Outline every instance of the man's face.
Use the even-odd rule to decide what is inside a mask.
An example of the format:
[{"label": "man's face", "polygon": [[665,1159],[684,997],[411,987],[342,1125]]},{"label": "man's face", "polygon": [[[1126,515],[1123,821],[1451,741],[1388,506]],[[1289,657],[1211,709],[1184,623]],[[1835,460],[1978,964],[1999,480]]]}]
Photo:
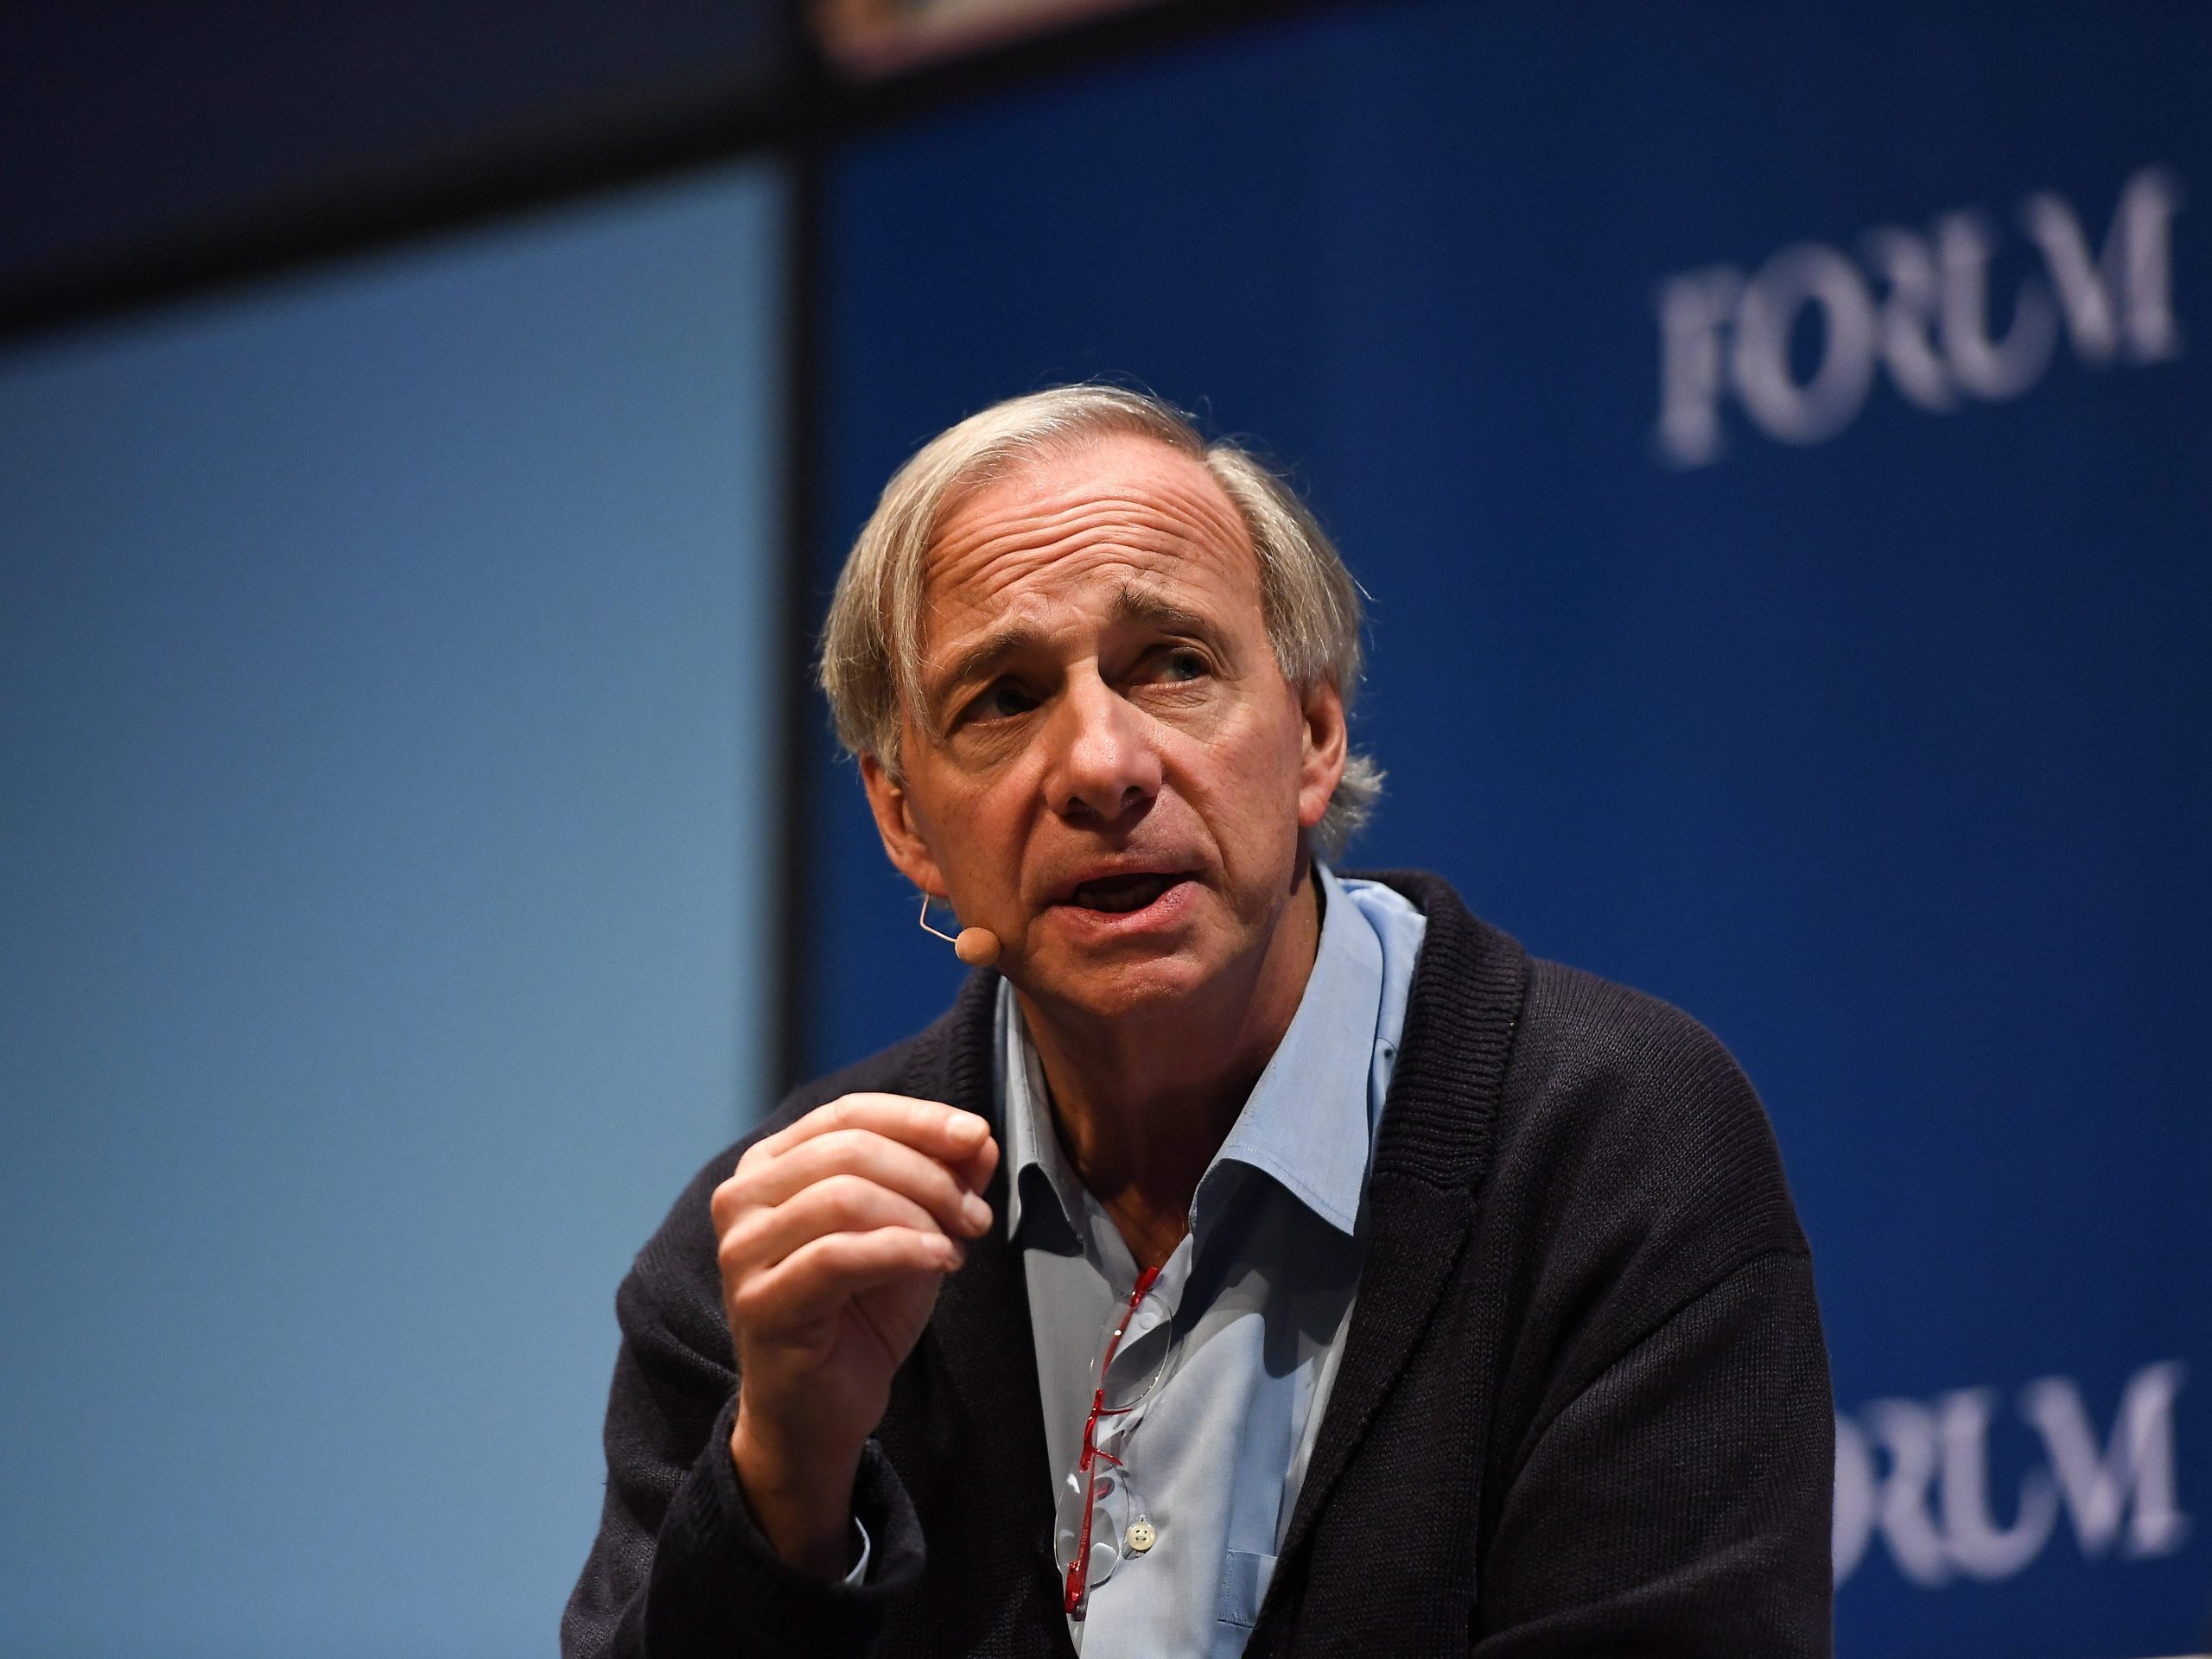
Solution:
[{"label": "man's face", "polygon": [[1031,998],[1104,1016],[1252,982],[1300,876],[1300,831],[1318,824],[1343,767],[1346,739],[1340,696],[1326,683],[1301,698],[1279,669],[1265,631],[1255,557],[1239,513],[1202,464],[1150,440],[1117,435],[1037,462],[962,499],[942,524],[925,571],[924,709],[905,711],[900,784],[864,760],[868,791],[892,858],[917,885],[950,897],[963,924],[988,927],[1002,942],[1001,969]]}]

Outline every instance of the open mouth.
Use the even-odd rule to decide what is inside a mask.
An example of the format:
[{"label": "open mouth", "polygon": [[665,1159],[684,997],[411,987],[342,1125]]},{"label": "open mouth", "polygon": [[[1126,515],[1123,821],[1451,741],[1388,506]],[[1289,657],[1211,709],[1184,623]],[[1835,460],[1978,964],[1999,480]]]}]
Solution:
[{"label": "open mouth", "polygon": [[1134,873],[1086,880],[1076,887],[1068,902],[1082,908],[1109,913],[1127,913],[1147,907],[1173,887],[1190,878],[1181,873]]}]

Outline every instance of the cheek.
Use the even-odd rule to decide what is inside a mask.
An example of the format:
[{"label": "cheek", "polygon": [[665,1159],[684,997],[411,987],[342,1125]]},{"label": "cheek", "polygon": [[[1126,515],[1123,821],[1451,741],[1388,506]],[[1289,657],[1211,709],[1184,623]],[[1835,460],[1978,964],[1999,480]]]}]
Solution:
[{"label": "cheek", "polygon": [[1211,826],[1225,861],[1254,869],[1264,866],[1270,879],[1287,861],[1294,859],[1304,793],[1302,728],[1273,721],[1234,740],[1198,747],[1188,757],[1188,777],[1198,809]]},{"label": "cheek", "polygon": [[1033,798],[1033,791],[1003,785],[964,793],[948,804],[933,827],[937,851],[948,875],[982,899],[984,892],[1016,887],[1031,817],[1025,804]]}]

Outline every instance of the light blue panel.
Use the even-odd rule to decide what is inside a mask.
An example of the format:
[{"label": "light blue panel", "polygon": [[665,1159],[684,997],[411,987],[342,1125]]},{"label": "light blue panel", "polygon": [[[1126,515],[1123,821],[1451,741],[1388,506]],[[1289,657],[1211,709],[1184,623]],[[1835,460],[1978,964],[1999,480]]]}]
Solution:
[{"label": "light blue panel", "polygon": [[751,165],[193,308],[0,362],[0,1652],[113,1656],[544,1654],[595,1523],[615,1283],[686,1176],[758,1110],[765,1075],[775,666],[780,181]]}]

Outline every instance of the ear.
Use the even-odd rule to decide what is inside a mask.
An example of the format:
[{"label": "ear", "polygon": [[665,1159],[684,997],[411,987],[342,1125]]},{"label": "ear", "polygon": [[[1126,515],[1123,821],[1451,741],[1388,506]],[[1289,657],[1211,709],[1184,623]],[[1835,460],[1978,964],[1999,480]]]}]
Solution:
[{"label": "ear", "polygon": [[884,849],[893,866],[920,891],[944,898],[947,892],[941,869],[914,820],[911,803],[903,786],[894,779],[874,754],[864,753],[859,757],[861,778]]},{"label": "ear", "polygon": [[1333,681],[1322,680],[1305,694],[1301,710],[1303,724],[1299,821],[1301,828],[1310,831],[1319,824],[1344,770],[1348,752],[1348,728],[1342,696]]}]

